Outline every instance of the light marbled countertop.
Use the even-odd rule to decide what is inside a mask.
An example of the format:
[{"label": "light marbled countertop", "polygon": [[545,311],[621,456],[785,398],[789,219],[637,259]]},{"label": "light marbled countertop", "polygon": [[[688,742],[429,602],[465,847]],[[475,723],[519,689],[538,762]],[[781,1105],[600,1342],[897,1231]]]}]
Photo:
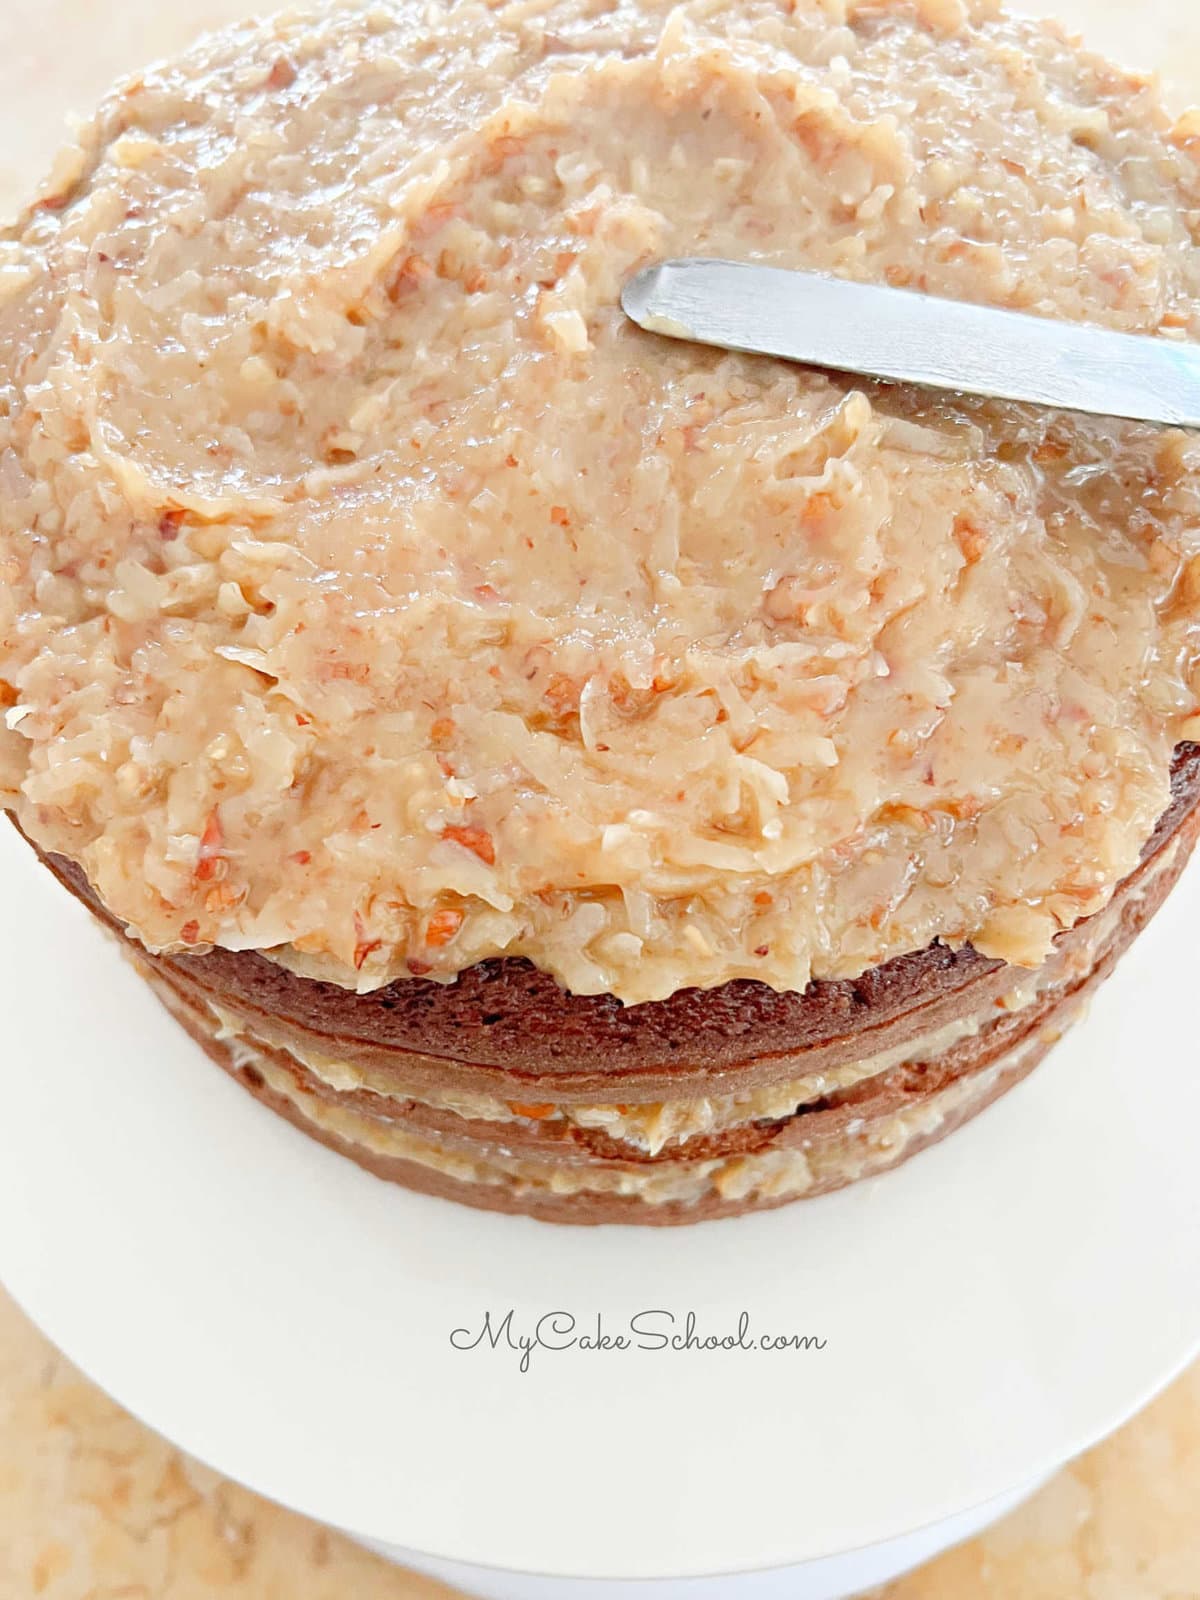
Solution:
[{"label": "light marbled countertop", "polygon": [[[0,1596],[13,1600],[430,1600],[449,1591],[389,1566],[346,1541],[194,1465],[129,1417],[71,1368],[0,1292]],[[1060,1474],[1028,1504],[988,1533],[885,1591],[891,1600],[1200,1600],[1200,1365],[1112,1439]],[[48,162],[69,110],[86,110],[113,77],[182,46],[199,28],[242,16],[254,0],[0,0],[0,212],[10,212]],[[1160,69],[1175,107],[1200,101],[1200,6],[1191,0],[1063,0],[1025,1],[1030,9],[1053,9],[1126,64]]]}]

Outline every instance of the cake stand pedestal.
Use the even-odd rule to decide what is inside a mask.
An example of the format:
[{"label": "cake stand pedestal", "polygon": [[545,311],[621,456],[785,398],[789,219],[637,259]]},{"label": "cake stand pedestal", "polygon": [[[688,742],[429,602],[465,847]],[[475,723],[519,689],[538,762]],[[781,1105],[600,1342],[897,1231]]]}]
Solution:
[{"label": "cake stand pedestal", "polygon": [[566,1579],[500,1571],[431,1557],[369,1541],[360,1541],[383,1557],[482,1600],[846,1600],[892,1580],[978,1534],[1017,1507],[1039,1489],[1045,1480],[1041,1478],[1013,1492],[913,1534],[866,1548],[797,1565],[755,1572],[700,1578],[645,1580],[616,1580]]}]

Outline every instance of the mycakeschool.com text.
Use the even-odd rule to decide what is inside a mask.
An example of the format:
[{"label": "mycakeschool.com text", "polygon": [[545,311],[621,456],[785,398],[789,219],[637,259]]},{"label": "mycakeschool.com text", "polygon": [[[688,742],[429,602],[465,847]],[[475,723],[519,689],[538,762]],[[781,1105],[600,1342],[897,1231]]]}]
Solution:
[{"label": "mycakeschool.com text", "polygon": [[759,1331],[753,1326],[750,1312],[742,1311],[733,1325],[705,1327],[695,1312],[678,1313],[659,1308],[641,1310],[627,1316],[611,1317],[600,1311],[580,1315],[564,1310],[549,1311],[521,1321],[512,1309],[486,1312],[450,1332],[451,1348],[464,1352],[503,1352],[517,1357],[521,1373],[529,1372],[535,1353],[617,1354],[630,1351],[684,1354],[691,1352],[763,1352],[820,1354],[828,1346],[825,1338],[812,1333]]}]

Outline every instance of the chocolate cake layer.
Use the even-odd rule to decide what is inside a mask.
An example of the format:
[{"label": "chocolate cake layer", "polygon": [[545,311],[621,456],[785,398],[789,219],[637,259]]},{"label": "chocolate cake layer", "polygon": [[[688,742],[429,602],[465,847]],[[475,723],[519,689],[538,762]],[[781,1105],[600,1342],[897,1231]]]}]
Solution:
[{"label": "chocolate cake layer", "polygon": [[[1120,955],[1161,904],[1177,876],[1191,839],[1168,851],[1160,870],[1127,890],[1113,909],[1092,965],[1075,970],[1013,1009],[989,1003],[978,1016],[967,1018],[958,1038],[944,1045],[938,1035],[914,1043],[901,1060],[871,1069],[878,1056],[853,1065],[862,1072],[824,1093],[815,1092],[821,1075],[799,1082],[795,1104],[784,1116],[757,1116],[748,1105],[742,1119],[721,1130],[670,1141],[653,1150],[576,1119],[589,1108],[577,1108],[572,1115],[546,1116],[549,1107],[509,1107],[515,1114],[502,1120],[468,1116],[452,1109],[360,1088],[341,1089],[288,1052],[263,1043],[249,1031],[235,1037],[156,975],[148,974],[157,994],[193,1030],[217,1036],[249,1074],[269,1067],[274,1083],[285,1082],[299,1105],[334,1106],[363,1123],[387,1126],[483,1158],[496,1149],[545,1157],[565,1166],[693,1161],[793,1147],[842,1138],[851,1127],[876,1126],[914,1103],[936,1096],[953,1084],[1000,1066],[1038,1036],[1062,1030],[1114,967]],[[675,1102],[676,1109],[686,1112],[689,1102]],[[1200,811],[1196,812],[1194,831],[1200,831]]]},{"label": "chocolate cake layer", "polygon": [[972,1081],[972,1090],[953,1101],[953,1088],[942,1103],[925,1102],[925,1116],[897,1122],[897,1135],[874,1142],[865,1134],[850,1135],[827,1150],[815,1173],[802,1152],[795,1154],[796,1184],[774,1192],[726,1184],[724,1190],[700,1178],[701,1192],[684,1198],[647,1199],[645,1193],[562,1187],[562,1173],[545,1167],[543,1183],[513,1177],[498,1167],[443,1159],[443,1148],[427,1143],[420,1158],[385,1153],[314,1119],[294,1097],[267,1082],[259,1068],[238,1064],[231,1048],[199,1029],[193,1034],[209,1055],[263,1103],[302,1131],[374,1175],[413,1190],[482,1209],[528,1215],[541,1221],[580,1225],[615,1224],[684,1225],[778,1207],[800,1198],[816,1198],[864,1177],[882,1174],[952,1133],[1030,1073],[1060,1036],[1050,1031],[1008,1062]]},{"label": "chocolate cake layer", "polygon": [[[981,957],[967,945],[955,951],[937,943],[848,980],[816,981],[802,994],[778,993],[761,984],[740,980],[717,989],[680,991],[666,1000],[628,1008],[610,997],[572,995],[524,961],[491,961],[466,972],[450,985],[412,978],[364,995],[299,976],[257,952],[172,953],[147,958],[176,991],[193,1001],[217,1005],[244,1021],[259,1039],[302,1056],[316,1052],[374,1073],[377,1087],[419,1096],[435,1091],[496,1095],[505,1100],[644,1103],[775,1084],[895,1047],[992,1004],[1029,978],[1028,971]],[[1137,881],[1193,814],[1200,801],[1200,746],[1188,743],[1175,752],[1171,802],[1143,851],[1142,865],[1118,894]],[[61,857],[42,857],[57,877],[110,926],[116,927],[75,864]],[[1089,939],[1089,921],[1061,935],[1049,964],[1068,965]]]}]

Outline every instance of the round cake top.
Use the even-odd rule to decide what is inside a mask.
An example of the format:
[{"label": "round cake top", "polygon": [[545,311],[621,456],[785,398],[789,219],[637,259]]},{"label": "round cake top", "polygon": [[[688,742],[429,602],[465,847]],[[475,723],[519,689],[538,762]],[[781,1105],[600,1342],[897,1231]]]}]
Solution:
[{"label": "round cake top", "polygon": [[1173,746],[1200,733],[1200,440],[1137,425],[929,396],[657,339],[624,322],[617,299],[626,276],[660,256],[705,254],[797,266],[1171,338],[1200,338],[1200,120],[1171,124],[1149,85],[1084,54],[1058,30],[957,0],[688,0],[388,2],[235,28],[114,91],[0,247],[0,791],[37,843],[80,860],[102,899],[150,947],[264,948],[303,971],[366,989],[403,975],[447,976],[496,953],[527,956],[572,990],[642,1001],[743,976],[792,990],[942,940],[1035,965],[1057,932],[1104,905],[1165,807]]}]

